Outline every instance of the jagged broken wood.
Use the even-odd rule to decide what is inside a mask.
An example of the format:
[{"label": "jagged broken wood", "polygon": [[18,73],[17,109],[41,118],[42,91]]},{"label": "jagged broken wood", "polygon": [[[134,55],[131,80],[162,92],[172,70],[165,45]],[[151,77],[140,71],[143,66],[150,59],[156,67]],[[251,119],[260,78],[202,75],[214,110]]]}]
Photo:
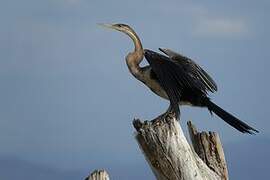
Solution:
[{"label": "jagged broken wood", "polygon": [[92,172],[89,176],[84,179],[86,180],[109,180],[109,176],[107,172],[104,170],[96,170]]},{"label": "jagged broken wood", "polygon": [[215,172],[224,180],[228,180],[228,172],[224,153],[219,136],[216,132],[198,132],[195,126],[189,121],[187,124],[188,124],[188,128],[190,137],[193,147],[195,151],[199,156],[206,164],[209,168]]},{"label": "jagged broken wood", "polygon": [[[145,157],[153,172],[158,180],[227,180],[228,178],[227,170],[224,155],[220,141],[217,135],[211,136],[207,136],[207,133],[203,132],[203,133],[198,133],[194,126],[190,123],[190,130],[191,138],[195,148],[191,147],[186,139],[179,123],[173,115],[169,114],[166,117],[162,116],[152,121],[144,121],[143,123],[139,120],[134,120],[133,125],[137,131],[136,136],[137,141]],[[202,141],[196,140],[202,134],[203,139]],[[203,146],[204,153],[195,153],[200,152]],[[199,156],[206,157],[201,159]],[[198,143],[201,142],[202,146]],[[210,160],[210,163],[206,162]]]}]

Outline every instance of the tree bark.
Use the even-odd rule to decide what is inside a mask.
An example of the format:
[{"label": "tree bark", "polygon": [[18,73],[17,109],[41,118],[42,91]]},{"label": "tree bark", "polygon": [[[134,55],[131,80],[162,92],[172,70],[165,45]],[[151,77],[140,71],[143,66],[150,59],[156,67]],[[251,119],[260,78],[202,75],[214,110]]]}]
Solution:
[{"label": "tree bark", "polygon": [[[134,120],[133,125],[137,131],[136,136],[137,141],[145,157],[153,172],[158,180],[223,180],[228,179],[226,165],[223,151],[218,136],[214,135],[212,139],[208,136],[202,135],[203,139],[201,142],[196,140],[200,133],[197,132],[195,127],[190,124],[190,132],[192,141],[194,145],[194,150],[189,144],[186,139],[179,123],[173,115],[169,114],[166,117],[162,116],[152,121],[144,121],[143,123],[139,120]],[[205,153],[195,153],[203,151]],[[202,146],[198,143],[202,142]],[[205,159],[201,158],[199,157],[205,157]]]},{"label": "tree bark", "polygon": [[96,170],[92,172],[89,176],[84,179],[86,180],[109,180],[109,176],[107,172],[104,170]]},{"label": "tree bark", "polygon": [[216,132],[198,132],[195,126],[190,121],[187,123],[190,137],[193,147],[195,151],[199,156],[206,164],[209,168],[215,172],[220,176],[222,180],[229,180],[227,167],[224,153],[219,136]]}]

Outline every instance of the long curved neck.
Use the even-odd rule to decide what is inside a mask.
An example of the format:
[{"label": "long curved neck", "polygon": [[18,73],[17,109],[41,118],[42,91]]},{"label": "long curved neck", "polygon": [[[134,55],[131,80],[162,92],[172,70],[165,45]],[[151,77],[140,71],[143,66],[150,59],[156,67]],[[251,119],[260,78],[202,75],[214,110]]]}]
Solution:
[{"label": "long curved neck", "polygon": [[129,53],[126,58],[127,65],[129,69],[129,70],[137,79],[141,80],[142,78],[142,73],[141,69],[139,65],[140,63],[143,59],[144,53],[142,45],[140,40],[137,34],[132,30],[125,33],[133,40],[134,46],[134,51]]},{"label": "long curved neck", "polygon": [[134,52],[141,53],[143,54],[143,48],[140,40],[138,36],[135,32],[136,31],[131,30],[133,31],[127,32],[127,34],[133,41],[135,50],[134,48]]}]

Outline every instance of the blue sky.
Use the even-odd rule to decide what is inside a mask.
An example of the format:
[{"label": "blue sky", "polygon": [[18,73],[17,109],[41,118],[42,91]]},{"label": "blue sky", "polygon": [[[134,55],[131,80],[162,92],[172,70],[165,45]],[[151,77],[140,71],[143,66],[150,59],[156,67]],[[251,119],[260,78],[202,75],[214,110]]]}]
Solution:
[{"label": "blue sky", "polygon": [[[144,85],[133,78],[129,73],[125,63],[125,55],[134,48],[132,43],[125,35],[98,27],[96,23],[126,23],[132,26],[141,38],[144,48],[156,50],[160,47],[171,48],[193,59],[212,75],[218,85],[218,92],[210,95],[213,101],[259,130],[260,134],[253,137],[241,134],[230,127],[216,117],[211,117],[206,109],[185,107],[181,108],[181,122],[183,129],[186,129],[186,121],[191,119],[200,129],[218,131],[223,143],[227,144],[255,142],[262,139],[269,146],[270,131],[268,117],[269,88],[269,75],[270,58],[269,51],[270,43],[269,2],[265,0],[257,1],[202,1],[147,1],[139,0],[135,1],[57,0],[38,1],[34,0],[21,1],[17,0],[9,1],[0,1],[0,18],[1,22],[0,35],[0,80],[1,84],[0,99],[0,157],[16,158],[31,163],[67,171],[71,170],[85,172],[100,167],[109,169],[114,174],[116,168],[140,166],[141,173],[148,177],[152,177],[134,138],[134,130],[131,123],[133,118],[151,119],[167,109],[168,103],[150,92]],[[225,152],[227,157],[232,152]]]}]

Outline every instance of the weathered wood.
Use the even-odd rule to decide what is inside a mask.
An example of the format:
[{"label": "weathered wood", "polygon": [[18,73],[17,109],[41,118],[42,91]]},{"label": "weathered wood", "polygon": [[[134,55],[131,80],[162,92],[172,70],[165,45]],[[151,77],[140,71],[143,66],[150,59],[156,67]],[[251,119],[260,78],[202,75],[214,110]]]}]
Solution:
[{"label": "weathered wood", "polygon": [[104,170],[97,170],[93,171],[87,178],[84,179],[87,180],[109,180],[109,176],[107,172]]},{"label": "weathered wood", "polygon": [[187,124],[188,124],[188,128],[190,137],[195,151],[199,156],[206,164],[212,170],[218,174],[221,178],[223,180],[229,180],[227,167],[225,157],[221,143],[218,134],[214,132],[198,132],[195,126],[189,121]]},{"label": "weathered wood", "polygon": [[179,124],[179,120],[178,122],[173,115],[168,115],[165,117],[160,117],[152,121],[146,121],[143,123],[139,120],[134,120],[133,125],[137,131],[136,138],[139,145],[144,154],[145,157],[153,172],[158,180],[220,180],[221,178],[218,174],[209,168],[199,157],[193,149],[189,145]]}]

